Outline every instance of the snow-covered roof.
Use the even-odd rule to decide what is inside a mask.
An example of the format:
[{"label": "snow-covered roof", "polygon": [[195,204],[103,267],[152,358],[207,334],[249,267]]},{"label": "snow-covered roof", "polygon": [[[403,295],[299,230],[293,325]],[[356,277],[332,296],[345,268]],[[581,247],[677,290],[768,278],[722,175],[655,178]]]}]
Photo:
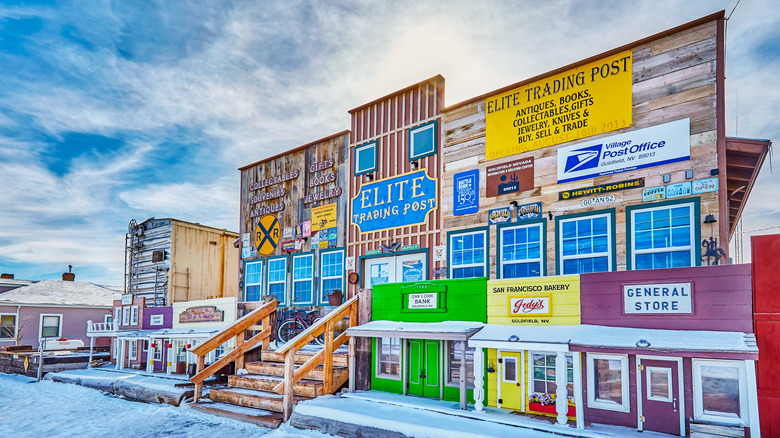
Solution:
[{"label": "snow-covered roof", "polygon": [[146,339],[150,337],[199,337],[210,336],[224,329],[224,327],[215,327],[211,327],[195,328],[191,329],[183,328],[135,330],[120,331],[116,332],[118,338],[123,338]]},{"label": "snow-covered roof", "polygon": [[[672,351],[748,353],[758,353],[755,335],[741,332],[684,330],[671,330],[619,327],[613,327],[594,325],[521,326],[487,324],[483,329],[470,338],[470,342],[478,343],[482,342],[533,343],[560,344],[577,347],[605,348]],[[641,339],[650,344],[645,347],[637,347]]]},{"label": "snow-covered roof", "polygon": [[425,323],[404,322],[392,321],[373,321],[359,326],[349,328],[347,331],[347,336],[368,337],[393,337],[423,339],[466,339],[485,325],[480,322],[452,321]]},{"label": "snow-covered roof", "polygon": [[113,307],[113,300],[120,299],[121,294],[110,289],[86,282],[65,281],[59,280],[44,280],[8,291],[0,294],[0,304],[10,303],[15,304],[54,305],[90,306]]}]

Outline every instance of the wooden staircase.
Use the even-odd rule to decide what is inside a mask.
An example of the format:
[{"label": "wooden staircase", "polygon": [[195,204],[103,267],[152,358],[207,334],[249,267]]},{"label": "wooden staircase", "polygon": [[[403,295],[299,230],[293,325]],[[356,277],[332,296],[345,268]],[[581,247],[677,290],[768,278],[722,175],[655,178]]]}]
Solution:
[{"label": "wooden staircase", "polygon": [[[357,295],[287,343],[274,350],[270,350],[267,338],[269,334],[266,318],[271,310],[276,311],[276,304],[256,310],[235,323],[191,351],[199,357],[197,374],[190,379],[196,384],[194,401],[190,406],[195,409],[212,414],[274,428],[289,418],[293,408],[298,402],[338,391],[349,380],[351,363],[354,359],[354,342],[342,334],[335,336],[334,324],[347,316],[351,327],[357,323]],[[210,388],[207,400],[201,397],[202,381],[232,360],[236,361],[236,369],[244,368],[249,374],[236,374],[228,377],[228,384]],[[234,335],[237,340],[237,348],[215,363],[205,368],[201,358],[211,350],[211,344],[219,345]],[[261,361],[244,362],[244,355],[249,349],[246,345],[250,343],[256,345],[262,342]],[[324,332],[325,344],[319,351],[306,347],[313,339]],[[262,332],[244,343],[244,330],[264,328]],[[349,341],[351,355],[338,348]],[[262,326],[252,325],[257,322],[247,319],[262,319]]]},{"label": "wooden staircase", "polygon": [[[245,368],[250,374],[228,376],[228,385],[210,388],[207,400],[202,400],[189,406],[205,412],[262,425],[266,427],[278,427],[283,420],[284,404],[284,397],[273,389],[284,380],[284,356],[270,350],[261,352],[261,361],[245,363]],[[321,365],[311,370],[293,386],[293,406],[300,401],[324,395],[324,367]],[[337,390],[348,380],[348,356],[346,352],[338,352],[333,355],[333,385]],[[299,368],[314,356],[315,352],[310,353],[298,351],[295,355],[295,369]],[[236,405],[248,409],[234,409]]]}]

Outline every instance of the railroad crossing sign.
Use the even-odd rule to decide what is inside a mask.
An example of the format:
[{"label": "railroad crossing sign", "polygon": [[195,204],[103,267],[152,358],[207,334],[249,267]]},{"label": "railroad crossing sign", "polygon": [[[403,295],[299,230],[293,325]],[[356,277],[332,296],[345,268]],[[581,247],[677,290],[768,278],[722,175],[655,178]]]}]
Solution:
[{"label": "railroad crossing sign", "polygon": [[260,255],[266,256],[274,252],[279,242],[281,235],[281,228],[278,220],[275,215],[265,215],[258,221],[255,233],[255,243],[257,250]]}]

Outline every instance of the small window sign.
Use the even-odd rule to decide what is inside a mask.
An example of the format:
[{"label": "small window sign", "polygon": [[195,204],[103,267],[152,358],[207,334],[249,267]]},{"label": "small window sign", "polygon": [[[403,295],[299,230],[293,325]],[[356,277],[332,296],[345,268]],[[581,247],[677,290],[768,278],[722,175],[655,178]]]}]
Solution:
[{"label": "small window sign", "polygon": [[121,303],[123,306],[132,304],[133,296],[134,295],[127,293],[129,294],[126,294],[122,295],[121,299]]},{"label": "small window sign", "polygon": [[692,313],[692,283],[672,283],[670,284],[656,284],[624,285],[624,310],[626,314],[688,314]]},{"label": "small window sign", "polygon": [[446,312],[446,286],[428,283],[420,283],[407,286],[401,288],[402,299],[401,304],[402,307],[401,312]]},{"label": "small window sign", "polygon": [[150,320],[150,326],[162,326],[164,323],[164,315],[160,314],[158,315],[151,315]]},{"label": "small window sign", "polygon": [[413,294],[408,294],[408,309],[433,309],[437,308],[438,300],[438,293],[417,293]]}]

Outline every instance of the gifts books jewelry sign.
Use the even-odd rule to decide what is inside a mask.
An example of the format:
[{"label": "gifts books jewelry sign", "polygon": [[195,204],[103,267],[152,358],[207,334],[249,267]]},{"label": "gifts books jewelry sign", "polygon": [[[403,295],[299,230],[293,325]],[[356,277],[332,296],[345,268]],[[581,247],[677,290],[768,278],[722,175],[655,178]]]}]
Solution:
[{"label": "gifts books jewelry sign", "polygon": [[486,99],[486,159],[490,160],[559,144],[627,127],[632,125],[632,50],[627,50],[525,85]]}]

